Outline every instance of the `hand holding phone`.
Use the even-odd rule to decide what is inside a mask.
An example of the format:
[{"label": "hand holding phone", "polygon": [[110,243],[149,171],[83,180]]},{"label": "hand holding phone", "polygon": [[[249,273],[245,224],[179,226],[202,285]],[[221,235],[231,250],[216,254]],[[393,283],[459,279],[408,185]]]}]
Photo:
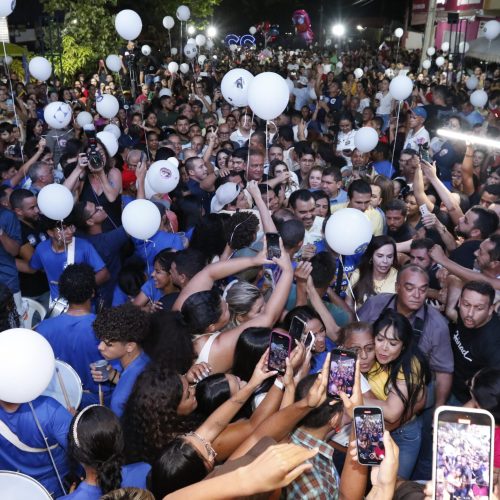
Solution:
[{"label": "hand holding phone", "polygon": [[340,399],[340,391],[344,392],[349,398],[352,394],[355,379],[356,361],[356,355],[350,351],[342,349],[334,349],[331,353],[330,367],[327,390],[329,395],[336,399]]},{"label": "hand holding phone", "polygon": [[307,332],[305,332],[306,324],[303,320],[296,316],[295,315],[290,323],[289,334],[292,339],[302,342],[304,341],[307,334]]},{"label": "hand holding phone", "polygon": [[385,456],[385,447],[383,442],[384,428],[384,421],[381,407],[375,407],[359,406],[354,408],[354,424],[357,448],[358,462],[363,465],[379,465]]},{"label": "hand holding phone", "polygon": [[277,371],[282,376],[286,371],[286,359],[290,355],[292,340],[289,334],[287,333],[276,331],[271,331],[268,361],[268,367],[270,371]]},{"label": "hand holding phone", "polygon": [[281,251],[279,239],[279,233],[266,233],[267,253],[267,259],[271,261],[274,257],[278,258],[281,257]]},{"label": "hand holding phone", "polygon": [[419,206],[419,210],[421,214],[422,218],[423,217],[430,214],[430,212],[426,204],[423,204]]}]

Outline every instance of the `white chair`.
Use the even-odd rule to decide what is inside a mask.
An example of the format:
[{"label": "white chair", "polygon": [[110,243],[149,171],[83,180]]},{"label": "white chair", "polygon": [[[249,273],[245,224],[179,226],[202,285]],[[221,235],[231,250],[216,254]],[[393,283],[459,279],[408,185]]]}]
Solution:
[{"label": "white chair", "polygon": [[21,320],[24,324],[24,327],[29,329],[34,327],[33,322],[33,317],[37,311],[40,317],[39,322],[43,320],[47,313],[45,307],[38,302],[32,299],[28,298],[22,298],[22,302],[24,307],[24,311],[25,311]]}]

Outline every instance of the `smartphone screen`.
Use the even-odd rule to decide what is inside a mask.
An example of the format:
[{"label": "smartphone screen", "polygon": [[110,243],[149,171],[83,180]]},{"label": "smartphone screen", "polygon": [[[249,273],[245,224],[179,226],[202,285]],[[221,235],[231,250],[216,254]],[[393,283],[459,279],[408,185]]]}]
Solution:
[{"label": "smartphone screen", "polygon": [[434,417],[434,442],[433,465],[434,498],[438,500],[453,498],[490,498],[493,487],[493,461],[494,421],[492,415],[488,411],[465,408],[448,407],[444,406],[438,409]]},{"label": "smartphone screen", "polygon": [[268,363],[269,370],[275,370],[282,374],[284,374],[286,370],[286,358],[289,356],[291,347],[291,337],[286,333],[271,331],[270,344]]},{"label": "smartphone screen", "polygon": [[281,255],[281,251],[279,241],[279,233],[266,233],[267,251],[267,259],[271,260],[275,257],[279,258]]},{"label": "smartphone screen", "polygon": [[426,204],[423,204],[419,206],[419,210],[422,216],[428,215],[431,212],[428,209]]},{"label": "smartphone screen", "polygon": [[293,317],[290,325],[289,332],[290,337],[295,340],[303,342],[307,333],[305,330],[306,323],[298,317]]},{"label": "smartphone screen", "polygon": [[383,442],[384,424],[383,416],[381,408],[377,407],[369,407],[362,406],[354,408],[354,421],[357,446],[358,460],[361,465],[379,465],[385,455],[385,450]]},{"label": "smartphone screen", "polygon": [[339,390],[345,393],[349,396],[351,396],[354,383],[355,371],[356,355],[350,351],[339,349],[334,349],[331,354],[330,369],[328,383],[328,394],[335,398],[340,399]]}]

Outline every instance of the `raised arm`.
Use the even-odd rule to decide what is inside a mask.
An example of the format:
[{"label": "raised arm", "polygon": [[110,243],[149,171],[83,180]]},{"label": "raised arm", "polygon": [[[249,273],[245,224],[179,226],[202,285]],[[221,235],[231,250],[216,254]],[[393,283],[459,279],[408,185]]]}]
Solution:
[{"label": "raised arm", "polygon": [[270,212],[268,208],[263,200],[262,195],[259,189],[257,181],[249,181],[246,188],[252,197],[259,212],[264,232],[278,232],[273,220]]},{"label": "raised arm", "polygon": [[335,342],[338,340],[338,334],[340,330],[332,315],[324,303],[319,294],[314,286],[311,276],[308,277],[307,284],[307,294],[312,306],[319,315],[325,327],[328,338]]},{"label": "raised arm", "polygon": [[416,169],[414,177],[413,189],[417,203],[420,206],[425,204],[429,212],[433,212],[435,207],[434,203],[429,199],[425,192],[424,186],[422,169],[421,169],[420,164]]},{"label": "raised arm", "polygon": [[466,151],[464,157],[461,167],[463,190],[466,195],[471,196],[475,191],[473,177],[473,148],[471,144],[467,143]]}]

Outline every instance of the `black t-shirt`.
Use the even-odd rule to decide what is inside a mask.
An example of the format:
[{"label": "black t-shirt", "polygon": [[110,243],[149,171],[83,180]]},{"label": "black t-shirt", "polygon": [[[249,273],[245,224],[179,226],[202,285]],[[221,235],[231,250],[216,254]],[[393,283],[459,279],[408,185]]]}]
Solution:
[{"label": "black t-shirt", "polygon": [[[19,272],[20,289],[23,296],[28,297],[36,297],[43,294],[49,290],[48,281],[45,273],[41,271],[32,274]],[[22,241],[21,245],[30,244],[34,249],[40,243],[49,238],[39,226],[31,227],[20,220]]]},{"label": "black t-shirt", "polygon": [[474,269],[475,256],[474,254],[479,247],[482,240],[469,240],[465,241],[458,247],[455,250],[451,251],[449,256],[452,261],[462,266],[470,269]]},{"label": "black t-shirt", "polygon": [[474,329],[466,328],[460,317],[457,324],[450,324],[451,343],[454,356],[454,370],[452,386],[452,394],[460,400],[463,404],[470,399],[470,395],[469,390],[466,384],[478,370],[485,367],[498,368],[500,365],[500,320],[497,314],[494,314],[491,320],[480,328]]},{"label": "black t-shirt", "polygon": [[405,242],[413,238],[416,233],[415,229],[407,223],[404,223],[400,228],[395,231],[387,230],[387,236],[392,237],[395,241],[397,243]]}]

